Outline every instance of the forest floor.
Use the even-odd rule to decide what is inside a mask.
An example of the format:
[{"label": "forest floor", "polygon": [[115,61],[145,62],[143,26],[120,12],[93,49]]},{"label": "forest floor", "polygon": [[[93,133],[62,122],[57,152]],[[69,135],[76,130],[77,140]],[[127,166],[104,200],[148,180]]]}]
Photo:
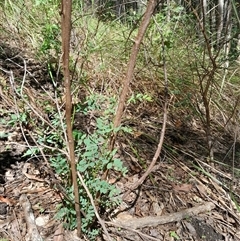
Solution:
[{"label": "forest floor", "polygon": [[[240,164],[237,158],[233,168],[233,157],[229,154],[234,145],[235,153],[240,153],[240,142],[236,140],[223,129],[216,128],[217,124],[213,122],[214,130],[214,161],[210,162],[207,160],[206,137],[200,123],[186,120],[182,111],[169,114],[164,144],[161,154],[153,171],[139,189],[130,193],[106,223],[107,229],[113,240],[205,240],[209,241],[224,240],[240,240],[240,217],[238,204],[240,200],[239,174]],[[40,235],[45,240],[78,240],[73,232],[63,230],[62,223],[54,218],[58,206],[61,202],[63,197],[60,191],[54,187],[58,179],[44,158],[28,158],[23,156],[29,145],[34,144],[34,139],[31,134],[35,126],[27,125],[14,125],[14,114],[19,112],[16,103],[20,97],[14,97],[13,88],[21,89],[23,80],[25,81],[24,86],[38,114],[44,116],[38,105],[39,100],[46,98],[45,92],[40,91],[43,86],[51,95],[53,90],[49,79],[47,69],[41,64],[25,55],[19,49],[0,43],[0,182],[0,238],[6,238],[6,240],[27,240],[26,235],[29,231],[27,223],[29,212],[26,211],[26,199],[20,198],[25,196],[30,203]],[[157,147],[162,125],[162,101],[137,106],[129,106],[126,119],[122,123],[134,128],[134,133],[120,136],[117,141],[118,153],[128,169],[128,174],[116,184],[123,194],[141,177],[152,159]],[[30,111],[26,118],[31,118]],[[138,156],[135,155],[134,150],[137,150]],[[8,123],[13,123],[12,127]]]}]

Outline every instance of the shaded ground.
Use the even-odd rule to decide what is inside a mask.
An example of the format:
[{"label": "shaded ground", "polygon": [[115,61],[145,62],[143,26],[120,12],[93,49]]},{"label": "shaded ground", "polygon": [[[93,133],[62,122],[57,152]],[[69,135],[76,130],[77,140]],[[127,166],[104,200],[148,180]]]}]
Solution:
[{"label": "shaded ground", "polygon": [[[215,208],[211,211],[188,217],[178,221],[169,222],[155,227],[144,227],[139,229],[139,233],[129,229],[121,229],[108,225],[108,229],[112,237],[118,240],[150,240],[151,236],[153,240],[206,240],[210,241],[223,240],[240,240],[240,224],[238,206],[240,193],[238,168],[239,163],[235,163],[235,172],[233,177],[231,152],[235,140],[223,130],[215,133],[214,152],[217,163],[209,163],[206,158],[207,154],[205,136],[199,124],[194,125],[190,122],[186,123],[175,112],[175,116],[170,114],[164,146],[156,167],[147,180],[140,189],[133,192],[127,197],[118,209],[114,211],[111,218],[126,223],[134,217],[140,218],[150,216],[162,216],[197,206],[209,201],[215,204]],[[35,114],[41,116],[47,120],[52,117],[47,116],[38,104],[37,100],[47,98],[52,95],[53,89],[46,67],[29,58],[25,53],[21,53],[18,49],[13,49],[5,44],[0,44],[0,119],[0,178],[1,185],[0,202],[0,237],[5,237],[11,240],[25,240],[27,229],[25,219],[19,198],[22,194],[26,194],[31,204],[41,236],[46,240],[54,240],[54,235],[62,230],[60,223],[54,219],[58,204],[61,203],[62,195],[55,185],[58,179],[42,157],[30,159],[23,157],[24,152],[34,143],[34,138],[31,134],[31,130],[36,126],[31,122],[32,108],[27,112],[26,120],[21,126],[15,125],[13,115],[19,111],[15,104],[22,95],[13,98],[13,88],[21,87],[22,81],[26,76],[24,87],[30,104],[34,106]],[[134,106],[130,106],[128,118],[124,120],[124,124],[133,128],[134,132],[120,137],[118,141],[119,153],[129,170],[128,175],[117,183],[123,194],[132,184],[138,180],[151,161],[157,146],[162,124],[161,103],[149,103],[149,106],[142,106],[138,109]],[[72,233],[67,232],[62,236],[67,240],[77,240]],[[240,152],[240,145],[237,141],[234,146],[236,157]],[[50,93],[46,97],[46,91]],[[112,173],[113,179],[116,174]]]}]

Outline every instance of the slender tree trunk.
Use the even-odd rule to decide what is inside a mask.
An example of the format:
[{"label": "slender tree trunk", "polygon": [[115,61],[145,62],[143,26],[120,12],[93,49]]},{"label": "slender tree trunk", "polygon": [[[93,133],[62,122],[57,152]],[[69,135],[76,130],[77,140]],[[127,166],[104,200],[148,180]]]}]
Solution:
[{"label": "slender tree trunk", "polygon": [[167,22],[170,22],[171,16],[170,6],[171,2],[170,0],[166,0],[167,6],[167,19],[166,17]]},{"label": "slender tree trunk", "polygon": [[[129,86],[132,80],[139,50],[142,40],[150,22],[153,13],[155,8],[157,5],[157,0],[149,0],[148,3],[147,8],[145,13],[138,31],[138,33],[133,46],[131,52],[130,58],[128,63],[127,72],[124,80],[123,87],[118,104],[113,126],[114,126],[114,130],[120,126],[122,117],[124,111],[127,95],[129,90]],[[113,150],[117,134],[115,131],[113,132],[109,142],[109,150]],[[106,170],[103,175],[103,179],[107,179],[106,178],[108,174],[108,170]]]},{"label": "slender tree trunk", "polygon": [[221,38],[223,29],[223,25],[224,21],[223,23],[224,19],[223,21],[224,11],[224,0],[218,0],[218,12],[217,27],[217,46],[219,47],[221,44]]},{"label": "slender tree trunk", "polygon": [[70,46],[71,26],[71,20],[72,0],[62,0],[61,10],[62,20],[62,46],[63,58],[62,56],[63,64],[63,70],[66,92],[66,106],[65,104],[66,116],[67,131],[68,141],[68,150],[69,160],[71,167],[71,174],[72,182],[74,189],[75,208],[77,221],[77,234],[79,238],[81,235],[81,214],[80,209],[79,194],[77,178],[75,158],[74,147],[74,140],[72,130],[72,123],[71,119],[72,115],[72,108],[71,87],[71,83],[69,65]]},{"label": "slender tree trunk", "polygon": [[[240,34],[238,34],[237,48],[238,51],[240,52]],[[240,65],[240,53],[238,57],[237,60],[239,63]]]}]

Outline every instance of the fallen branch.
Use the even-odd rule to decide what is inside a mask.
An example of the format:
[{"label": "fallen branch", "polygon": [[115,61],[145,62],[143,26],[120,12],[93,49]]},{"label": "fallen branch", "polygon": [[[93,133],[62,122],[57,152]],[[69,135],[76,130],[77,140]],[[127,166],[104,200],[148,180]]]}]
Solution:
[{"label": "fallen branch", "polygon": [[206,212],[210,211],[215,208],[215,204],[211,202],[207,202],[202,205],[184,210],[179,212],[169,214],[161,216],[151,216],[140,218],[135,218],[122,221],[117,219],[115,221],[116,225],[120,224],[118,225],[121,227],[135,229],[147,227],[154,227],[158,225],[165,224],[167,223],[180,221],[183,219],[188,218],[192,216],[198,215],[200,213]]},{"label": "fallen branch", "polygon": [[41,237],[36,225],[34,215],[32,210],[31,205],[27,197],[27,195],[23,194],[20,198],[19,200],[24,212],[25,218],[27,225],[27,234],[25,238],[26,241],[43,241],[42,237]]},{"label": "fallen branch", "polygon": [[110,226],[113,226],[127,230],[138,234],[139,236],[147,238],[149,240],[159,241],[159,239],[157,238],[155,238],[149,235],[143,233],[139,231],[132,228],[129,228],[125,226],[122,226],[118,224],[113,222],[108,222],[108,221],[104,223]]}]

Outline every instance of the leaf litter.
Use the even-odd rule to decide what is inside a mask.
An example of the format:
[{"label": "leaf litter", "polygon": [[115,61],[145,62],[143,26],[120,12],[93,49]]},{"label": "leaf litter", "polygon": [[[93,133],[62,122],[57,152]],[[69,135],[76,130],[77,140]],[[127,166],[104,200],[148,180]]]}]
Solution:
[{"label": "leaf litter", "polygon": [[[118,208],[111,213],[105,222],[113,238],[120,240],[206,240],[210,241],[221,240],[240,240],[239,197],[240,193],[238,177],[232,182],[232,172],[220,163],[208,164],[208,160],[203,158],[206,154],[206,148],[204,147],[205,137],[200,124],[195,120],[192,128],[183,124],[175,114],[169,120],[165,139],[164,148],[154,170],[140,188],[131,192]],[[29,225],[27,221],[27,215],[24,211],[23,203],[27,202],[32,210],[32,215],[39,225],[34,227],[39,233],[39,239],[59,241],[64,240],[78,240],[73,232],[69,232],[64,230],[60,221],[53,218],[57,210],[57,206],[61,203],[63,196],[53,188],[51,171],[46,168],[45,161],[41,159],[26,159],[23,155],[27,148],[21,129],[11,129],[0,122],[1,139],[0,137],[1,185],[3,191],[0,197],[0,235],[11,240],[25,240],[28,234]],[[128,108],[128,117],[125,124],[133,127],[133,134],[129,133],[124,134],[116,141],[119,148],[118,155],[122,158],[129,170],[127,176],[119,180],[115,172],[110,173],[110,180],[116,180],[116,184],[124,194],[141,176],[148,165],[156,148],[161,126],[161,113],[155,110],[161,110],[161,104],[157,102],[152,102],[144,105],[130,104]],[[4,91],[1,86],[1,95],[0,114],[2,119],[9,121],[8,113],[15,113],[11,90]],[[228,141],[231,137],[223,132],[218,139],[221,149],[215,151],[219,156],[219,160],[224,159],[229,148]],[[34,78],[29,74],[28,94],[34,99],[47,97],[39,92],[39,84],[34,82]],[[24,72],[12,63],[7,64],[3,58],[1,68],[12,69],[16,77],[22,78]],[[42,71],[37,71],[39,77],[38,81],[44,80],[44,85],[49,92],[53,91],[46,79],[47,74],[42,67]],[[29,72],[36,71],[41,65],[37,62],[30,65],[34,67]],[[1,72],[1,81],[7,82],[8,77],[6,73]],[[39,106],[35,106],[38,115],[42,115],[47,118]],[[30,123],[24,127],[30,131],[33,127]],[[4,44],[4,48],[9,48],[7,52],[11,54],[11,49]],[[141,88],[139,85],[131,88]],[[23,202],[20,197],[25,197]],[[161,221],[161,217],[166,221]]]}]

